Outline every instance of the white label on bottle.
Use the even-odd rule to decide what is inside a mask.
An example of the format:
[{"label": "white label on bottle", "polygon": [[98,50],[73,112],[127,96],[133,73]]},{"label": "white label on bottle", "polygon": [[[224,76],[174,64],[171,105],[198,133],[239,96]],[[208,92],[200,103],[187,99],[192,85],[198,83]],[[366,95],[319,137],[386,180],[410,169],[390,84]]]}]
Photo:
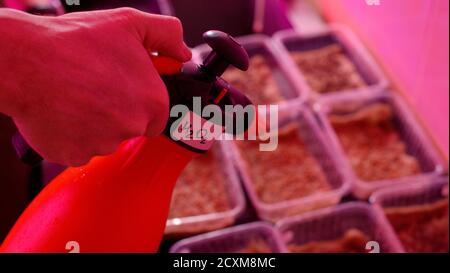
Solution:
[{"label": "white label on bottle", "polygon": [[171,134],[173,140],[180,141],[196,149],[203,150],[205,151],[210,149],[215,140],[225,131],[223,127],[205,119],[201,117],[197,114],[191,111],[186,113],[175,129]]}]

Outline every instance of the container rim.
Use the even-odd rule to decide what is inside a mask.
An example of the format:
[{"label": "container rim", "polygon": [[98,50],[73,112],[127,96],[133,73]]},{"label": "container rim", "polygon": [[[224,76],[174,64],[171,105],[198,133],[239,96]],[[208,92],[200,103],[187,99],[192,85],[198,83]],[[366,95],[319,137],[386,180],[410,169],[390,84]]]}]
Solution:
[{"label": "container rim", "polygon": [[189,248],[190,245],[206,240],[213,238],[225,238],[230,235],[249,232],[256,232],[260,231],[269,234],[274,238],[275,247],[279,249],[276,249],[281,252],[286,250],[282,242],[281,237],[277,229],[275,229],[273,225],[263,221],[258,221],[226,228],[225,229],[217,230],[202,234],[186,238],[179,241],[172,246],[169,251],[171,253],[176,253],[185,248]]},{"label": "container rim", "polygon": [[283,239],[283,233],[290,230],[294,226],[301,224],[307,221],[323,218],[333,214],[339,214],[350,210],[357,209],[366,211],[366,213],[372,220],[377,227],[382,231],[380,234],[384,238],[386,243],[390,246],[392,252],[397,253],[401,253],[405,252],[403,247],[391,226],[382,212],[375,207],[367,203],[359,201],[351,201],[353,202],[344,203],[333,207],[329,207],[313,211],[307,213],[286,218],[279,221],[274,225],[279,231]]},{"label": "container rim", "polygon": [[[444,187],[449,185],[449,177],[438,177],[431,181],[418,181],[411,183],[407,185],[403,184],[397,185],[388,189],[388,188],[381,189],[376,191],[370,196],[369,201],[371,204],[380,206],[381,207],[386,207],[382,204],[385,198],[390,197],[407,196],[413,193],[424,192],[429,190],[435,187]],[[442,198],[448,198],[448,196],[442,195]]]}]

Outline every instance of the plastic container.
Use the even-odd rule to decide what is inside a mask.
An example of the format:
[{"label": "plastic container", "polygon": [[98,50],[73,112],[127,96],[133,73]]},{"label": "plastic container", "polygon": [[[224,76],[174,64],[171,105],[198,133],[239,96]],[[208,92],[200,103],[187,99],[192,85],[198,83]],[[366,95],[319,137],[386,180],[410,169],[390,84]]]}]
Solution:
[{"label": "plastic container", "polygon": [[203,32],[213,29],[221,30],[235,37],[260,33],[270,35],[282,29],[292,28],[287,15],[287,8],[285,3],[280,0],[199,0],[192,1],[180,0],[167,0],[170,8],[170,14],[179,18],[183,22],[185,40],[188,45],[194,47],[203,43],[202,36]]},{"label": "plastic container", "polygon": [[[283,220],[277,223],[276,227],[279,229],[284,242],[287,245],[293,244],[302,246],[307,243],[318,241],[324,241],[337,239],[350,229],[356,228],[368,236],[373,241],[378,244],[380,253],[394,253],[403,252],[401,245],[387,221],[385,217],[368,204],[360,202],[352,202],[330,208],[327,208]],[[367,252],[371,251],[369,247],[372,243],[366,244]]]},{"label": "plastic container", "polygon": [[[297,123],[299,126],[299,134],[303,142],[310,153],[318,162],[331,188],[331,190],[314,194],[300,198],[287,200],[275,203],[264,203],[258,196],[254,188],[248,165],[244,159],[235,143],[230,141],[224,143],[233,154],[235,158],[235,166],[238,170],[249,198],[256,211],[259,218],[261,219],[275,222],[280,219],[293,215],[337,204],[346,193],[348,193],[351,187],[347,174],[341,170],[338,163],[331,150],[326,143],[326,139],[314,120],[312,112],[306,108],[302,102],[298,101],[287,104],[285,107],[280,108],[280,128],[291,123]],[[302,165],[302,162],[297,163]],[[302,184],[302,181],[297,182]]]},{"label": "plastic container", "polygon": [[[441,177],[429,182],[418,182],[408,185],[401,185],[387,189],[379,190],[372,194],[369,200],[371,203],[382,208],[399,207],[421,205],[435,202],[448,197],[449,177]],[[447,187],[447,192],[445,192],[445,187]]]},{"label": "plastic container", "polygon": [[[274,43],[283,56],[284,55],[292,69],[291,75],[298,86],[302,90],[308,95],[308,99],[317,100],[323,97],[332,97],[347,93],[373,93],[383,91],[388,85],[388,81],[382,71],[356,36],[346,27],[339,25],[330,25],[329,27],[314,33],[305,33],[301,34],[293,30],[286,30],[278,32],[273,36]],[[363,79],[367,86],[361,88],[341,90],[324,94],[320,94],[316,92],[308,85],[304,75],[290,56],[290,52],[303,52],[321,48],[333,44],[338,44],[342,46],[346,54],[355,66],[360,75]]]},{"label": "plastic container", "polygon": [[[447,172],[447,168],[443,159],[428,138],[424,130],[420,125],[399,96],[391,92],[387,92],[382,94],[361,94],[357,96],[349,94],[327,99],[314,105],[315,110],[318,123],[328,137],[330,145],[346,173],[349,173],[352,180],[353,190],[353,194],[360,199],[365,200],[376,190],[387,187],[419,181],[427,181]],[[399,133],[406,145],[407,152],[417,159],[422,171],[420,174],[398,178],[367,182],[358,177],[349,162],[338,137],[335,132],[327,116],[338,111],[340,112],[351,113],[371,104],[380,102],[389,104],[392,108],[394,113],[394,123]]]},{"label": "plastic container", "polygon": [[[274,48],[270,38],[264,35],[256,34],[254,35],[244,36],[236,38],[237,42],[241,44],[247,51],[250,57],[257,55],[263,56],[266,60],[271,68],[272,74],[284,100],[289,100],[303,98],[302,90],[298,89],[288,74],[290,73],[290,67],[286,66],[286,62],[277,52]],[[201,63],[206,57],[211,50],[207,45],[203,44],[195,48],[193,54],[195,57],[197,63]]]},{"label": "plastic container", "polygon": [[272,253],[286,252],[281,240],[281,238],[277,230],[269,224],[262,222],[256,222],[248,224],[242,225],[200,235],[182,240],[172,246],[170,250],[171,253],[225,253],[240,252],[250,244],[254,240],[260,240],[268,246]]},{"label": "plastic container", "polygon": [[379,212],[384,215],[384,208],[398,208],[412,206],[418,206],[433,203],[446,198],[449,199],[449,181],[448,177],[441,177],[429,182],[419,182],[406,185],[401,185],[387,189],[380,190],[371,195],[370,201]]},{"label": "plastic container", "polygon": [[[245,210],[245,201],[243,191],[236,172],[233,166],[231,157],[221,142],[214,144],[219,146],[219,153],[215,155],[217,160],[219,160],[225,184],[226,192],[230,209],[226,211],[192,216],[168,219],[166,225],[165,235],[171,237],[183,237],[219,229],[228,226],[232,225],[239,216]],[[211,181],[212,184],[215,181]]]}]

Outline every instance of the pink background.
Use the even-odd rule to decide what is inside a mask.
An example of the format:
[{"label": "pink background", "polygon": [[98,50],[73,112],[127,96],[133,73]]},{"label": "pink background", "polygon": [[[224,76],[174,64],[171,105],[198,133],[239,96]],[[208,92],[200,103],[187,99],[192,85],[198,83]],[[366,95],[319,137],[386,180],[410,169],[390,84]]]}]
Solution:
[{"label": "pink background", "polygon": [[403,93],[431,134],[443,153],[448,159],[449,141],[449,24],[449,0],[380,0],[380,6],[368,6],[365,0],[317,0],[316,2],[328,20],[346,23],[352,28],[371,50],[385,69],[399,91]]}]

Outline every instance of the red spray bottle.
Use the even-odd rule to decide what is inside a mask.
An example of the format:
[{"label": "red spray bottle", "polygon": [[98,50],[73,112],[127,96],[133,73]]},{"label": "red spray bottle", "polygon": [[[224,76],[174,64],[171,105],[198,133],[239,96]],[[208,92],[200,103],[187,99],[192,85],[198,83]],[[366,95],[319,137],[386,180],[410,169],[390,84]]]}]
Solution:
[{"label": "red spray bottle", "polygon": [[[186,133],[191,136],[198,134],[186,121],[190,121],[194,115],[200,115],[193,105],[193,97],[200,97],[202,108],[208,105],[218,105],[222,112],[223,116],[227,115],[224,105],[249,105],[250,101],[242,94],[220,78],[230,63],[243,71],[248,68],[248,56],[244,49],[229,35],[218,31],[209,31],[204,34],[204,40],[214,49],[200,66],[191,62],[182,65],[162,57],[153,60],[168,89],[171,105],[185,105],[189,110],[177,117],[170,117],[163,135],[152,138],[141,137],[124,142],[115,153],[108,156],[93,158],[85,167],[69,168],[53,180],[35,199],[20,217],[1,246],[1,252],[154,252],[158,249],[164,230],[169,208],[172,190],[179,175],[192,158],[208,150],[214,140],[210,138],[179,138],[180,134]],[[40,159],[19,135],[13,142],[21,157],[27,161]],[[214,123],[213,119],[201,118],[201,124]],[[222,123],[220,128],[225,132],[229,129]]]}]

